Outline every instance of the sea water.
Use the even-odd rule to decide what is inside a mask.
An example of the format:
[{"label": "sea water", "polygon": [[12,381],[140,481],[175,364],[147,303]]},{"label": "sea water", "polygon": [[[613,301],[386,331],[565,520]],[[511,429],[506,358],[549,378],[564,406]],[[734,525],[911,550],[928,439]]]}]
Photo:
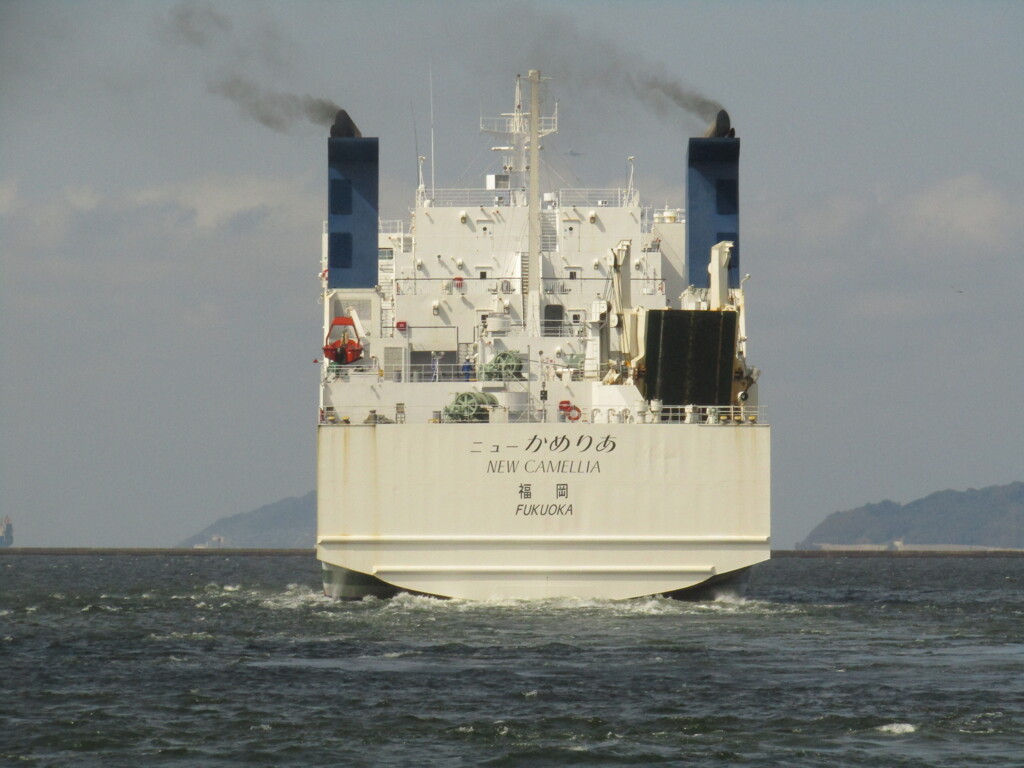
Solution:
[{"label": "sea water", "polygon": [[0,764],[32,766],[548,766],[581,765],[792,766],[1021,766],[1024,755],[1024,558],[973,557],[778,559],[756,569],[747,599],[686,604],[665,599],[469,602],[407,597],[339,604],[323,597],[312,556],[0,555]]}]

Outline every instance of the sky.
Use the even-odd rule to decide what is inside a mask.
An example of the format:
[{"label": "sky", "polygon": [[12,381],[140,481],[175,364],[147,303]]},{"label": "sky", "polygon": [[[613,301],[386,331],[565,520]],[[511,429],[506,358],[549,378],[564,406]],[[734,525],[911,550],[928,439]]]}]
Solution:
[{"label": "sky", "polygon": [[316,122],[325,108],[345,106],[363,133],[380,137],[382,218],[406,218],[416,181],[416,156],[431,156],[437,187],[476,186],[492,159],[477,119],[510,110],[515,76],[537,68],[547,77],[546,108],[558,101],[560,133],[545,140],[546,158],[569,185],[599,188],[625,185],[633,155],[640,194],[651,204],[683,206],[686,138],[703,132],[703,120],[677,105],[671,94],[696,94],[725,105],[741,138],[740,195],[750,361],[763,370],[759,388],[773,428],[773,546],[790,548],[831,512],[885,499],[908,502],[936,491],[1024,481],[1024,45],[1024,2],[679,2],[413,2],[0,0],[0,516],[11,515],[21,546],[172,546],[219,518],[313,490],[321,310],[317,302],[321,228],[326,212],[326,128]]}]

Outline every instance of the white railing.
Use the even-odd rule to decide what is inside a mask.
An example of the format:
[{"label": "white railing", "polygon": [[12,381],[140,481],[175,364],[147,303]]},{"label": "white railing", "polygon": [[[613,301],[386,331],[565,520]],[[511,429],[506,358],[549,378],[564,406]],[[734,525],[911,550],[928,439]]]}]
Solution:
[{"label": "white railing", "polygon": [[[476,188],[428,190],[424,188],[417,190],[417,204],[433,207],[480,206],[488,207],[497,206],[506,206],[525,203],[525,190],[517,188],[494,189]],[[573,189],[569,188],[558,191],[559,208],[584,207],[592,208],[638,206],[639,202],[639,194],[637,190],[621,189]]]},{"label": "white railing", "polygon": [[421,189],[417,191],[417,204],[422,206],[437,207],[471,207],[482,206],[486,208],[495,207],[508,207],[512,205],[518,190],[512,189],[492,189],[470,188],[468,189],[439,189],[431,190]]},{"label": "white railing", "polygon": [[[503,380],[501,376],[490,372],[478,371],[475,365],[463,363],[428,363],[426,364],[417,364],[385,366],[381,369],[383,373],[382,377],[385,382],[408,383],[450,382],[459,381],[467,382],[486,381],[499,381]],[[523,374],[524,379],[526,369],[524,365]],[[513,378],[520,380],[518,376]]]},{"label": "white railing", "polygon": [[592,278],[578,277],[573,279],[565,278],[542,278],[541,283],[542,291],[547,294],[560,294],[583,293],[587,294],[589,300],[597,291],[603,289],[610,281],[605,277]]},{"label": "white railing", "polygon": [[427,407],[391,406],[386,408],[377,403],[374,407],[364,406],[326,407],[319,410],[319,424],[327,426],[346,426],[415,423],[534,423],[543,423],[545,419],[542,409],[532,408],[511,409],[498,406],[480,406],[481,419],[474,419],[466,421],[455,419],[446,412],[446,407],[439,408]]},{"label": "white railing", "polygon": [[586,335],[586,326],[582,323],[572,323],[561,321],[544,320],[540,322],[541,330],[542,337],[562,337],[566,338],[577,337],[582,337]]},{"label": "white railing", "polygon": [[[564,406],[556,401],[541,402],[532,391],[529,404],[518,408],[508,408],[501,406],[481,406],[481,412],[486,411],[488,421],[495,423],[638,424],[669,424],[720,427],[725,426],[752,428],[768,425],[764,407],[732,406],[663,406],[657,410],[644,406],[639,408],[617,407],[602,407],[582,408],[574,405]],[[319,423],[326,425],[344,425],[410,423],[447,423],[444,407],[413,407],[402,404],[383,407],[379,403],[370,405],[349,405],[320,409]]]},{"label": "white railing", "polygon": [[[487,133],[515,135],[514,134],[528,133],[530,117],[515,114],[498,117],[480,117],[480,130]],[[557,131],[557,115],[552,116],[541,116],[537,118],[537,129],[540,134],[547,134]]]},{"label": "white railing", "polygon": [[652,278],[631,278],[631,284],[634,295],[664,295],[665,291],[665,284],[664,280]]},{"label": "white railing", "polygon": [[514,375],[508,376],[494,370],[480,369],[473,363],[433,363],[378,366],[376,359],[344,365],[330,362],[325,366],[324,379],[327,382],[358,380],[366,381],[358,377],[372,377],[382,382],[405,383],[504,381],[524,381],[528,378],[529,362],[523,360],[521,370]]},{"label": "white railing", "polygon": [[740,406],[661,406],[656,409],[652,407],[650,414],[653,423],[676,423],[722,425],[768,425],[764,406]]},{"label": "white railing", "polygon": [[505,295],[511,295],[520,293],[521,282],[519,278],[480,278],[455,276],[442,278],[399,278],[394,281],[396,295],[437,294],[480,294],[485,293]]},{"label": "white railing", "polygon": [[620,207],[638,204],[638,194],[637,190],[619,189],[564,189],[559,191],[559,204],[562,209],[575,206],[584,206],[596,208],[605,207]]},{"label": "white railing", "polygon": [[[596,278],[577,278],[573,279],[561,278],[544,278],[541,282],[542,291],[547,295],[583,294],[590,300],[598,291],[602,292],[609,282],[609,278],[604,277]],[[631,277],[630,282],[633,287],[634,295],[638,292],[644,295],[664,294],[665,288],[664,280],[654,278],[638,277]]]}]

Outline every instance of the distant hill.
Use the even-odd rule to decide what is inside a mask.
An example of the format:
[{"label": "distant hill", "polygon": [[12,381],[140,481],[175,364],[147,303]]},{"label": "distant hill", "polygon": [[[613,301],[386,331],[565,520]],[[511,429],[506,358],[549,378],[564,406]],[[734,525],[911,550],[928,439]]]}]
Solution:
[{"label": "distant hill", "polygon": [[797,545],[797,549],[815,549],[825,545],[912,547],[937,546],[1024,549],[1024,482],[963,491],[945,490],[906,504],[900,504],[889,500],[831,514],[809,534],[805,541]]},{"label": "distant hill", "polygon": [[201,546],[232,548],[313,548],[316,541],[316,491],[301,497],[290,497],[251,511],[223,517],[207,528],[177,545],[182,548]]},{"label": "distant hill", "polygon": [[[1024,549],[1024,481],[1006,485],[961,491],[945,490],[905,504],[887,500],[854,509],[834,512],[810,532],[796,549],[817,549],[824,545],[881,548],[945,546]],[[290,497],[254,510],[222,518],[202,531],[180,543],[178,547],[215,546],[227,548],[313,548],[316,538],[316,491],[301,497]]]}]

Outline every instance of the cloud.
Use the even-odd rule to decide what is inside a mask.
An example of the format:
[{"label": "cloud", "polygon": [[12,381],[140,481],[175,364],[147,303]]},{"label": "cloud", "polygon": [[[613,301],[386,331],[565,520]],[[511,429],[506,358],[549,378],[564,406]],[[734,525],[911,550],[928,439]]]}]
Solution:
[{"label": "cloud", "polygon": [[934,246],[953,247],[967,249],[972,260],[989,256],[1004,257],[1006,249],[1019,240],[1024,228],[1024,195],[999,188],[978,174],[972,173],[944,179],[917,193],[909,196],[895,205],[890,226],[899,231],[904,241]]},{"label": "cloud", "polygon": [[878,214],[878,200],[872,193],[859,190],[843,189],[835,191],[796,209],[794,216],[797,231],[808,240],[821,243],[834,243],[850,237],[852,233]]},{"label": "cloud", "polygon": [[890,189],[836,189],[813,197],[799,196],[779,197],[758,203],[753,213],[758,229],[766,227],[779,234],[786,231],[802,241],[841,244],[856,235],[862,239],[866,227],[878,233],[881,241],[896,244],[904,248],[920,249],[922,245],[949,247],[1005,248],[1018,238],[1024,227],[1024,196],[1019,192],[1001,188],[979,174],[973,173],[943,179],[908,192],[898,193]]},{"label": "cloud", "polygon": [[93,210],[100,204],[100,197],[93,187],[87,184],[81,185],[70,185],[64,188],[63,193],[65,199],[73,210],[88,211]]},{"label": "cloud", "polygon": [[7,216],[14,212],[18,201],[18,180],[12,177],[0,181],[0,215]]},{"label": "cloud", "polygon": [[310,275],[315,272],[319,254],[320,200],[297,179],[278,179],[255,176],[210,175],[103,198],[89,187],[67,188],[61,196],[18,200],[15,215],[4,217],[4,277],[10,292],[9,311],[25,314],[56,305],[67,311],[113,313],[123,310],[136,313],[153,303],[152,291],[159,285],[162,312],[179,317],[199,306],[216,304],[218,295],[273,295],[295,270],[295,261],[281,257],[295,248],[307,255]]},{"label": "cloud", "polygon": [[104,260],[104,250],[111,252],[148,240],[151,244],[139,248],[138,258],[156,250],[169,237],[179,240],[223,228],[237,234],[238,221],[247,221],[251,226],[285,226],[299,222],[315,222],[320,200],[296,180],[284,180],[248,175],[208,175],[140,190],[128,190],[122,195],[102,197],[89,185],[75,185],[64,187],[59,195],[36,198],[19,196],[17,182],[10,179],[0,184],[0,214],[6,218],[6,252],[14,260],[34,261],[48,253],[59,253],[73,261],[84,261],[92,246],[98,249],[87,258]]},{"label": "cloud", "polygon": [[[836,338],[853,334],[888,349],[899,345],[899,339],[914,338],[920,350],[927,349],[940,358],[953,335],[970,328],[975,352],[989,348],[991,333],[978,331],[1001,325],[1001,316],[1016,303],[1015,293],[1024,275],[1024,263],[1013,258],[1014,246],[1024,235],[1024,196],[1005,189],[977,174],[947,177],[897,194],[891,184],[868,189],[838,189],[813,197],[805,192],[752,201],[744,231],[755,285],[791,298],[772,308],[772,320],[789,333],[805,333],[808,314],[823,318],[816,324]],[[935,328],[947,329],[942,335],[932,333]]]},{"label": "cloud", "polygon": [[886,284],[867,287],[847,296],[840,296],[836,308],[837,314],[845,320],[854,318],[869,323],[878,320],[888,323],[899,321],[911,323],[926,318],[948,313],[948,302],[952,292],[943,292],[941,296],[916,286]]},{"label": "cloud", "polygon": [[277,179],[248,175],[235,176],[225,175],[208,175],[177,183],[161,185],[134,193],[126,199],[125,204],[134,207],[170,205],[192,216],[197,227],[204,229],[217,229],[245,215],[254,220],[270,215],[276,220],[287,218],[301,220],[316,219],[310,212],[320,210],[319,201],[297,181]]}]

